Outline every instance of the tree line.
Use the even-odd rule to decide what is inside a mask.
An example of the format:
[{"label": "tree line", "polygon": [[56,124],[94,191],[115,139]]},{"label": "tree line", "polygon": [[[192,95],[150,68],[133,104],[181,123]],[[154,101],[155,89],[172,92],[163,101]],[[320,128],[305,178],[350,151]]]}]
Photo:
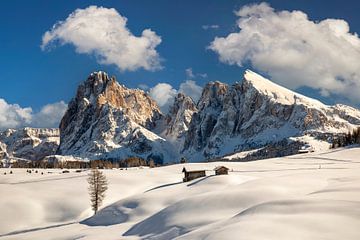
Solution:
[{"label": "tree line", "polygon": [[[121,160],[112,159],[108,160],[102,160],[80,161],[48,161],[44,160],[32,161],[19,160],[11,163],[11,167],[16,168],[42,168],[46,169],[50,168],[71,169],[93,169],[95,168],[102,169],[123,168],[144,166],[155,167],[160,165],[156,164],[153,159],[147,160],[143,159],[139,157],[131,157]],[[0,161],[0,167],[3,167],[1,163]]]},{"label": "tree line", "polygon": [[360,127],[359,127],[355,129],[351,132],[350,130],[347,134],[334,138],[332,143],[331,148],[334,148],[343,147],[355,144],[360,144]]}]

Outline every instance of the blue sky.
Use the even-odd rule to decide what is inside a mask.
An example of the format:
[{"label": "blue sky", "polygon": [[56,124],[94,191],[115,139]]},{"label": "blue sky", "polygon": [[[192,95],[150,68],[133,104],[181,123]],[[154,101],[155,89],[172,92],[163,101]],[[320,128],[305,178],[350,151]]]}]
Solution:
[{"label": "blue sky", "polygon": [[[190,78],[186,74],[186,69],[192,68],[194,75],[191,80],[195,81],[197,85],[202,86],[209,81],[218,80],[229,83],[241,80],[243,71],[247,68],[252,68],[272,78],[271,71],[278,77],[278,72],[273,72],[274,66],[267,66],[262,69],[259,65],[254,67],[254,59],[250,59],[240,66],[228,63],[239,59],[231,59],[227,61],[220,61],[221,50],[206,49],[216,37],[226,37],[231,33],[240,31],[235,22],[240,18],[233,13],[248,3],[261,3],[256,1],[210,1],[167,1],[163,0],[149,1],[123,0],[105,1],[37,1],[4,0],[0,2],[2,13],[0,17],[0,61],[1,79],[0,98],[5,100],[9,104],[18,104],[22,108],[31,107],[33,112],[40,112],[44,105],[61,101],[68,102],[74,95],[78,84],[85,79],[90,72],[102,69],[112,75],[116,75],[119,82],[123,83],[129,87],[136,87],[142,84],[152,87],[159,83],[167,83],[178,90],[180,84]],[[133,71],[120,71],[116,65],[99,64],[96,57],[91,54],[80,54],[76,52],[73,44],[57,45],[43,51],[40,47],[42,43],[42,36],[47,31],[57,22],[65,19],[76,9],[85,9],[91,5],[102,6],[106,8],[115,8],[120,15],[128,19],[126,26],[134,36],[140,36],[144,29],[151,29],[163,41],[155,48],[161,59],[162,70],[150,71],[140,68]],[[350,25],[350,33],[360,32],[360,21],[359,17],[360,3],[356,1],[325,1],[268,1],[269,5],[277,11],[286,10],[299,10],[307,14],[310,20],[317,22],[328,18],[343,19]],[[297,86],[290,82],[289,86],[294,86],[302,93],[319,99],[330,104],[336,101],[343,101],[358,107],[357,99],[349,101],[344,93],[334,91],[334,95],[325,88],[321,96],[318,89],[313,89],[308,86]],[[204,29],[204,26],[218,25],[219,27]]]}]

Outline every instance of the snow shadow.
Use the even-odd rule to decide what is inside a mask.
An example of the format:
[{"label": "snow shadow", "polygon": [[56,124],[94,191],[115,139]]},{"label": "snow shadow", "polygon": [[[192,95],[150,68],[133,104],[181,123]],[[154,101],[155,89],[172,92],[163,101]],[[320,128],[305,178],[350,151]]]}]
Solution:
[{"label": "snow shadow", "polygon": [[71,225],[77,223],[75,222],[70,222],[68,223],[58,224],[45,227],[41,227],[29,229],[22,230],[10,232],[11,233],[1,234],[0,237],[3,237],[15,235],[27,233],[37,231],[49,229],[61,227]]},{"label": "snow shadow", "polygon": [[334,193],[339,192],[337,193],[344,192],[360,192],[360,187],[344,187],[340,188],[337,189],[335,188],[325,189],[309,193],[308,195],[311,195],[325,193]]},{"label": "snow shadow", "polygon": [[130,216],[123,211],[126,209],[132,209],[136,208],[139,204],[138,202],[134,201],[129,201],[125,202],[118,202],[111,205],[101,210],[95,215],[80,222],[82,224],[89,226],[107,226],[119,224],[128,221],[129,217]]},{"label": "snow shadow", "polygon": [[199,179],[188,184],[187,186],[190,187],[199,183],[211,177],[213,177],[216,175],[208,175],[210,176],[206,176]]},{"label": "snow shadow", "polygon": [[188,232],[186,229],[180,226],[172,225],[169,224],[169,217],[173,215],[178,210],[176,205],[173,205],[166,208],[144,220],[136,224],[123,234],[123,236],[134,236],[134,235],[142,237],[142,239],[150,240],[157,239],[155,240],[166,239],[173,239]]},{"label": "snow shadow", "polygon": [[145,193],[158,189],[171,186],[176,185],[183,183],[183,181],[181,181],[179,182],[171,183],[158,186],[145,191],[144,193]]}]

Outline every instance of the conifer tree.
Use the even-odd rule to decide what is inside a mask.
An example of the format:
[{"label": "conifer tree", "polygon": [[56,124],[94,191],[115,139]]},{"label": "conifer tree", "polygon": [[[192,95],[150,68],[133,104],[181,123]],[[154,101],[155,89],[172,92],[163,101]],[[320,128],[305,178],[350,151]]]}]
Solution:
[{"label": "conifer tree", "polygon": [[96,214],[99,208],[100,207],[105,196],[105,191],[107,190],[108,186],[107,180],[105,175],[100,171],[97,169],[92,169],[88,177],[89,188],[89,192],[92,210],[94,211],[94,214]]}]

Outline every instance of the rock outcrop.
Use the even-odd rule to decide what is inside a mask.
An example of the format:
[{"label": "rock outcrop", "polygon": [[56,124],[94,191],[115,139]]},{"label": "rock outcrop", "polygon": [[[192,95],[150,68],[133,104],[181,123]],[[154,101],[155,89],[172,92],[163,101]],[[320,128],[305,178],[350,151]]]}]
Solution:
[{"label": "rock outcrop", "polygon": [[189,127],[191,120],[192,122],[192,117],[197,110],[196,105],[190,97],[186,96],[182,93],[177,93],[179,94],[175,97],[173,105],[170,107],[169,112],[166,116],[166,130],[165,135],[166,139],[177,145],[182,146]]},{"label": "rock outcrop", "polygon": [[40,160],[49,155],[55,154],[58,148],[60,139],[59,136],[59,129],[45,128],[25,128],[21,129],[9,129],[0,133],[0,159],[2,159],[10,157],[21,158],[29,160]]}]

